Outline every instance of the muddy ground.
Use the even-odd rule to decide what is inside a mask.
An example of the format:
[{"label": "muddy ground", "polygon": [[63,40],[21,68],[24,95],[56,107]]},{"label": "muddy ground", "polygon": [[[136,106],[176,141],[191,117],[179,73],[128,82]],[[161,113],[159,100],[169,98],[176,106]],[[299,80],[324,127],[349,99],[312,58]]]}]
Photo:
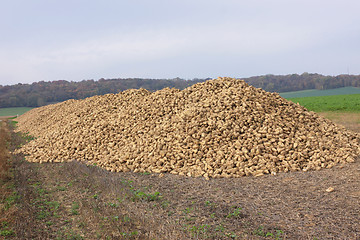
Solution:
[{"label": "muddy ground", "polygon": [[[109,173],[95,166],[89,166],[76,162],[56,164],[35,164],[24,161],[23,156],[17,155],[12,158],[13,165],[12,186],[16,193],[15,216],[8,228],[14,232],[2,237],[0,227],[0,238],[13,239],[360,239],[360,158],[354,163],[320,171],[280,173],[275,176],[269,175],[258,177],[245,177],[234,179],[215,179],[193,178],[169,174],[165,174],[160,178],[158,174],[118,173]],[[332,116],[333,121],[340,123],[352,130],[360,132],[360,114],[350,115]],[[12,148],[19,145],[24,138],[12,133]]]}]

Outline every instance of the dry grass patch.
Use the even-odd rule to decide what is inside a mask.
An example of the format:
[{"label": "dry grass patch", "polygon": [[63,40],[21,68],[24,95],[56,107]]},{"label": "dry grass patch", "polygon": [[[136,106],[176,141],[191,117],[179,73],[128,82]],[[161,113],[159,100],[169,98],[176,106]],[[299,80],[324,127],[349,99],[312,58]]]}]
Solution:
[{"label": "dry grass patch", "polygon": [[356,132],[360,133],[360,113],[339,112],[338,112],[322,112],[318,114],[336,123],[343,126],[348,129],[353,131]]}]

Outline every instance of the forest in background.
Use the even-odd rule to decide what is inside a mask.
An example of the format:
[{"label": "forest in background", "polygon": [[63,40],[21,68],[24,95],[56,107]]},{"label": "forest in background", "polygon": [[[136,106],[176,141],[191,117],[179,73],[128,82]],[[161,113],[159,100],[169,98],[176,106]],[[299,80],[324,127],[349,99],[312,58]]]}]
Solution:
[{"label": "forest in background", "polygon": [[[118,78],[114,79],[85,80],[77,82],[63,80],[51,81],[47,82],[43,81],[37,82],[30,84],[15,84],[17,85],[0,86],[0,108],[13,107],[37,107],[70,99],[82,99],[88,97],[110,93],[117,93],[129,89],[135,89],[144,88],[150,91],[156,91],[167,87],[172,88],[183,89],[197,83],[207,81],[211,78],[186,80],[178,78],[172,79],[166,79]],[[252,86],[272,92],[282,92],[297,91],[309,89],[329,89],[352,86],[353,87],[360,87],[360,75],[349,75],[327,76],[318,74],[302,73],[304,74],[278,75],[270,75],[256,76],[242,79]]]}]

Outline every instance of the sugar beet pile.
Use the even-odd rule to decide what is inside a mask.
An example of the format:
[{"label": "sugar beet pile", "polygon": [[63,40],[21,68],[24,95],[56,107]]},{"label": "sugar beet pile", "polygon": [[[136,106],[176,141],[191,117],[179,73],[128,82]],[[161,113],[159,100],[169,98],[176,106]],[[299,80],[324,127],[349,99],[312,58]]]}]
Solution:
[{"label": "sugar beet pile", "polygon": [[296,104],[287,101],[275,93],[271,93],[247,85],[244,81],[228,78],[220,78],[194,85],[182,91],[168,88],[152,93],[146,90],[128,90],[120,93],[93,97],[82,100],[72,100],[31,110],[18,118],[18,130],[32,134],[36,139],[23,146],[19,151],[27,154],[26,160],[34,162],[58,162],[75,160],[97,165],[111,171],[123,171],[169,173],[191,176],[217,177],[238,177],[246,175],[260,175],[279,172],[317,170],[331,167],[338,163],[353,162],[360,154],[359,135],[344,129]]}]

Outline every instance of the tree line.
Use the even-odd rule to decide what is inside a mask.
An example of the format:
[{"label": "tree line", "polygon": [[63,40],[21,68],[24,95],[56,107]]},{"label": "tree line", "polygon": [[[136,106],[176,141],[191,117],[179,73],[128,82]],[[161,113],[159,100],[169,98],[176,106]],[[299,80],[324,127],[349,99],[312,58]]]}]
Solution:
[{"label": "tree line", "polygon": [[257,76],[243,79],[248,83],[256,87],[261,88],[267,91],[280,93],[285,92],[298,91],[312,89],[316,89],[321,90],[352,86],[353,87],[360,87],[360,75],[346,75],[330,76],[326,76],[319,74],[304,73],[300,75],[296,74],[284,75],[271,75]]},{"label": "tree line", "polygon": [[[0,85],[0,108],[11,107],[37,107],[70,99],[82,99],[96,95],[101,95],[109,93],[117,93],[129,89],[135,89],[144,88],[150,91],[156,91],[167,87],[172,88],[183,89],[197,83],[207,81],[211,78],[186,80],[178,78],[172,79],[166,79],[119,78],[115,79],[84,80],[80,82],[61,80],[45,82],[45,81],[36,82],[31,84],[20,84],[4,86]],[[311,89],[329,89],[349,86],[360,87],[360,75],[350,75],[328,76],[317,74],[304,73],[300,75],[296,74],[286,75],[268,75],[243,78],[247,83],[255,87],[261,88],[267,91],[276,92],[284,92]]]}]

